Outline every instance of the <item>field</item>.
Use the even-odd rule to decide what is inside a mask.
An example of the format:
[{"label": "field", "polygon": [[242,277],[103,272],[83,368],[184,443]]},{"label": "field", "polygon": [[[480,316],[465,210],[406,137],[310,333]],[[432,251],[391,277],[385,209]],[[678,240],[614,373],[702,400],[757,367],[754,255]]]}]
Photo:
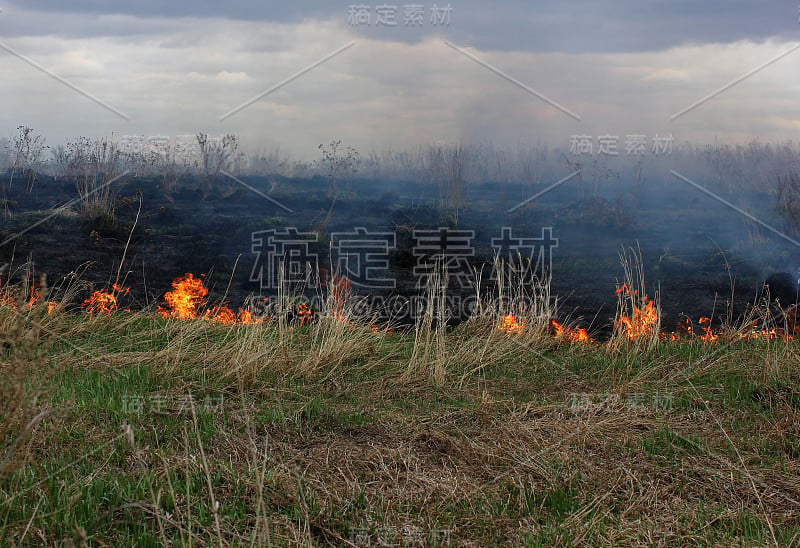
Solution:
[{"label": "field", "polygon": [[[322,170],[295,175],[180,173],[171,168],[159,176],[69,162],[65,172],[0,175],[3,193],[0,262],[0,545],[511,546],[683,545],[800,546],[800,328],[796,316],[796,238],[800,179],[739,171],[737,177],[701,170],[714,150],[690,151],[629,173],[567,161],[567,175],[556,152],[530,176],[487,172],[491,156],[438,146],[419,158],[420,170],[392,179],[376,170],[358,179]],[[324,283],[266,285],[256,248],[266,232],[314,236],[309,251],[330,269]],[[379,278],[395,278],[393,289],[360,293],[336,270],[334,238],[359,231],[393,235]],[[535,277],[523,279],[501,259],[493,240],[504,233],[543,242],[546,228],[558,240]],[[453,263],[423,264],[423,235],[446,233],[468,235],[463,258],[474,279],[467,289],[450,282]],[[417,314],[386,315],[387,308],[359,307],[363,297],[422,298]],[[666,175],[673,166],[692,173],[699,185]],[[737,150],[739,165],[757,167],[747,149]],[[790,150],[763,148],[762,155],[780,155]],[[424,285],[417,270],[431,265]]]},{"label": "field", "polygon": [[[559,297],[558,319],[579,318],[584,327],[605,330],[614,318],[614,288],[621,275],[618,254],[625,247],[640,248],[648,282],[661,293],[662,324],[671,330],[687,316],[694,320],[709,315],[718,326],[732,307],[735,318],[746,314],[770,273],[795,271],[796,248],[696,191],[687,193],[681,181],[655,182],[637,199],[635,181],[603,181],[595,193],[572,181],[554,189],[527,206],[507,214],[520,200],[547,189],[548,182],[533,185],[485,183],[467,186],[464,205],[458,211],[442,205],[431,183],[371,180],[353,181],[353,191],[331,194],[325,178],[245,177],[241,180],[256,191],[224,180],[211,189],[200,179],[190,177],[168,190],[157,177],[128,177],[114,183],[108,213],[81,212],[77,206],[54,210],[57,204],[71,204],[77,193],[70,179],[40,177],[32,193],[22,184],[6,190],[11,209],[0,225],[0,263],[14,265],[1,275],[5,284],[17,268],[17,279],[46,273],[51,288],[79,273],[81,280],[103,290],[117,280],[130,290],[120,308],[141,309],[160,301],[173,279],[188,272],[204,276],[211,301],[224,299],[238,307],[250,296],[268,292],[252,275],[258,258],[254,250],[254,234],[267,230],[294,230],[319,237],[310,249],[327,269],[332,265],[331,234],[353,231],[355,227],[396,234],[396,247],[388,252],[388,275],[398,282],[393,292],[369,291],[383,297],[415,295],[418,290],[413,272],[418,260],[414,231],[446,228],[473,233],[474,256],[468,257],[470,267],[477,271],[484,265],[484,282],[494,255],[490,243],[507,226],[516,237],[540,238],[542,229],[550,226],[558,245],[551,250],[553,295]],[[782,226],[771,197],[747,191],[736,196],[737,203],[774,226]],[[256,194],[264,192],[292,210],[291,214]],[[734,200],[729,191],[717,189],[724,196]],[[461,297],[474,295],[471,287]],[[85,288],[81,301],[92,292]]]},{"label": "field", "polygon": [[800,547],[800,41],[800,2],[737,2],[734,10],[697,2],[583,2],[579,10],[557,2],[332,3],[328,2],[55,2],[8,0],[1,6],[0,142],[0,547],[210,546],[325,547]]},{"label": "field", "polygon": [[[569,329],[554,337],[548,318],[522,312],[510,318],[495,306],[452,329],[438,328],[433,308],[411,329],[394,330],[350,320],[347,306],[333,301],[310,322],[276,319],[259,323],[223,323],[207,318],[181,320],[164,313],[91,310],[72,314],[8,288],[0,312],[3,334],[0,487],[0,543],[17,545],[290,545],[375,546],[610,545],[792,546],[800,544],[800,401],[797,339],[745,326],[659,338],[654,330],[626,331],[622,320],[609,341],[579,341]],[[627,296],[620,292],[621,320]]]}]

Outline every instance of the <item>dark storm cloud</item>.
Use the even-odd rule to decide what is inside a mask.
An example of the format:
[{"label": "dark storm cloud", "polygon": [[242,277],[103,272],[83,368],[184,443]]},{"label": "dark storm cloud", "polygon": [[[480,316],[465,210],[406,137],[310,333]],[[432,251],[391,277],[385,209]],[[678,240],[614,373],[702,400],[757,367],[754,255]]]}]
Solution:
[{"label": "dark storm cloud", "polygon": [[[534,1],[508,0],[496,2],[469,0],[436,1],[439,6],[450,4],[453,9],[451,24],[444,30],[429,26],[419,33],[405,28],[359,28],[353,30],[373,38],[415,42],[425,35],[439,30],[451,40],[480,49],[579,52],[624,52],[657,50],[689,43],[735,42],[741,40],[761,41],[771,38],[789,40],[800,38],[797,3],[783,0],[718,0],[706,1],[672,0]],[[427,0],[379,1],[326,0],[286,2],[235,0],[224,3],[208,0],[181,3],[158,0],[119,2],[92,0],[75,0],[69,3],[52,0],[32,0],[15,4],[19,9],[36,11],[45,21],[55,14],[81,14],[87,18],[84,24],[66,25],[58,29],[0,25],[0,32],[7,34],[59,33],[66,36],[111,35],[148,31],[136,25],[93,26],[91,16],[104,15],[125,15],[142,18],[193,17],[295,23],[308,19],[333,19],[346,25],[348,6],[359,3],[374,7],[380,4],[396,5],[400,11],[403,5],[413,3],[424,4],[427,12],[435,3]]]},{"label": "dark storm cloud", "polygon": [[128,15],[140,17],[220,17],[245,20],[265,20],[291,23],[300,21],[306,18],[327,17],[344,9],[346,14],[346,4],[319,1],[271,2],[244,0],[233,0],[225,3],[206,0],[187,2],[178,2],[158,0],[138,0],[134,2],[122,2],[90,0],[76,0],[68,3],[58,0],[32,0],[23,2],[13,2],[17,7],[44,13],[80,13],[88,15]]},{"label": "dark storm cloud", "polygon": [[485,22],[480,29],[476,46],[482,49],[513,49],[572,52],[621,52],[658,50],[693,43],[727,43],[742,40],[762,41],[771,38],[800,39],[797,4],[779,0],[751,1],[714,1],[659,0],[653,1],[631,0],[612,0],[597,2],[508,2],[491,7],[507,6],[502,9],[487,9],[484,4],[476,4],[476,9],[482,10]]}]

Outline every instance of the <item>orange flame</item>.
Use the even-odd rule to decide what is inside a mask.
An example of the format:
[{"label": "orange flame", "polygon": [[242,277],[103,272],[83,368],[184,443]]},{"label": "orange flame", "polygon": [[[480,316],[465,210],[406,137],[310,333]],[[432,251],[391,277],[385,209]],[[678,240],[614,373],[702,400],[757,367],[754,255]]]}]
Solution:
[{"label": "orange flame", "polygon": [[686,317],[677,324],[677,332],[673,331],[670,333],[663,332],[659,334],[659,341],[665,341],[669,340],[674,342],[681,340],[682,336],[689,336],[693,334],[693,328],[691,318]]},{"label": "orange flame", "polygon": [[[98,290],[93,292],[92,295],[83,302],[82,307],[91,314],[97,313],[108,314],[117,309],[117,294],[127,295],[130,288],[125,288],[117,284],[113,284],[111,292],[102,291]],[[48,310],[51,311],[55,307],[55,303],[48,302]]]},{"label": "orange flame", "polygon": [[[3,287],[0,291],[0,306],[8,307],[14,310],[17,310],[16,299]],[[41,292],[39,288],[34,286],[31,289],[30,297],[27,302],[28,308],[33,307],[34,304],[41,299]],[[58,305],[58,303],[54,301],[46,301],[47,309],[49,315]]]},{"label": "orange flame", "polygon": [[245,308],[240,308],[238,316],[238,322],[244,324],[250,324],[261,323],[261,318],[257,318],[252,315],[251,311]]},{"label": "orange flame", "polygon": [[778,331],[774,328],[768,330],[764,329],[757,329],[757,322],[751,322],[738,332],[739,338],[756,340],[761,339],[771,340],[777,337],[781,337],[786,341],[792,339],[792,335]]},{"label": "orange flame", "polygon": [[[687,337],[696,336],[701,340],[707,343],[714,343],[719,341],[723,337],[722,333],[713,330],[711,326],[711,318],[707,317],[702,317],[697,321],[702,330],[702,335],[693,330],[691,320],[687,319],[678,324],[678,332],[673,331],[669,334],[663,333],[658,336],[661,341],[668,340],[677,341]],[[731,336],[737,336],[741,339],[757,340],[762,339],[771,340],[781,336],[787,342],[793,338],[792,331],[798,332],[792,322],[792,319],[787,316],[787,321],[790,332],[784,332],[775,328],[769,329],[759,329],[757,320],[744,326]]]},{"label": "orange flame", "polygon": [[227,304],[224,303],[204,312],[203,318],[216,323],[229,324],[252,324],[261,323],[262,319],[254,317],[250,311],[244,308],[240,308],[238,314],[233,311]]},{"label": "orange flame", "polygon": [[0,305],[5,306],[14,310],[17,310],[16,302],[13,296],[8,291],[4,289],[2,294],[0,294]]},{"label": "orange flame", "polygon": [[522,329],[525,324],[524,320],[520,322],[516,316],[512,314],[505,315],[499,322],[498,327],[499,329],[504,331],[508,334],[515,333],[519,333]]},{"label": "orange flame", "polygon": [[707,317],[702,317],[697,321],[701,326],[703,330],[703,335],[700,337],[703,341],[711,343],[711,342],[715,342],[719,339],[719,335],[714,333],[711,327],[711,318]]},{"label": "orange flame", "polygon": [[32,307],[41,297],[41,293],[39,288],[34,286],[31,290],[31,295],[29,300],[28,301],[28,307]]},{"label": "orange flame", "polygon": [[585,328],[579,328],[575,329],[568,327],[563,326],[565,325],[559,323],[554,320],[550,320],[555,330],[556,337],[572,342],[589,342],[591,341]]},{"label": "orange flame", "polygon": [[[172,283],[173,290],[165,294],[164,299],[167,307],[159,307],[158,313],[163,317],[170,317],[185,320],[198,318],[199,311],[204,305],[208,291],[201,279],[195,278],[190,272],[184,276],[176,278]],[[202,319],[223,324],[254,324],[261,323],[262,319],[254,316],[251,311],[245,308],[240,308],[237,314],[225,302],[203,312]]]},{"label": "orange flame", "polygon": [[228,324],[236,323],[238,319],[236,313],[228,307],[228,305],[223,303],[214,307],[210,310],[206,310],[203,317],[214,322]]},{"label": "orange flame", "polygon": [[165,317],[171,317],[183,320],[196,318],[198,313],[198,309],[202,307],[208,292],[201,279],[194,278],[193,274],[187,273],[185,276],[177,278],[172,282],[173,291],[167,292],[164,297],[164,299],[168,308],[159,307],[159,314]]},{"label": "orange flame", "polygon": [[624,293],[628,295],[634,295],[643,306],[639,307],[633,304],[633,312],[631,316],[621,316],[619,320],[615,321],[615,325],[622,328],[625,335],[628,339],[637,339],[643,336],[650,334],[657,324],[659,319],[653,300],[649,299],[646,295],[642,298],[638,297],[638,291],[631,292],[627,284],[624,284],[616,290],[616,296]]},{"label": "orange flame", "polygon": [[298,306],[297,313],[299,323],[299,327],[307,326],[311,323],[312,313],[309,307],[306,303],[302,303]]},{"label": "orange flame", "polygon": [[347,278],[339,276],[333,276],[328,285],[331,295],[330,301],[332,308],[329,312],[332,317],[339,322],[350,323],[347,317],[347,305],[352,295],[351,283]]}]

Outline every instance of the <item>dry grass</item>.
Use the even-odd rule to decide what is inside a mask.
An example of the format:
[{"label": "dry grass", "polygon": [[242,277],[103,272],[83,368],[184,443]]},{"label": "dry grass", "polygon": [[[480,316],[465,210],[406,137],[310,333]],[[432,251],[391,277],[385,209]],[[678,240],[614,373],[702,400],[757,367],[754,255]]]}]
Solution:
[{"label": "dry grass", "polygon": [[[311,325],[299,328],[284,321],[252,325],[223,325],[204,320],[182,321],[141,313],[83,315],[28,309],[22,315],[0,306],[6,342],[2,354],[3,393],[2,430],[3,467],[0,471],[0,542],[15,544],[138,544],[299,546],[456,545],[598,546],[691,544],[800,546],[800,430],[799,351],[796,340],[730,338],[720,343],[618,342],[611,353],[605,346],[558,343],[546,332],[549,293],[543,285],[532,300],[506,299],[508,285],[478,308],[472,320],[446,330],[442,284],[433,276],[428,309],[411,334],[393,334],[360,321],[346,299],[329,300]],[[75,412],[67,425],[37,418],[69,400]],[[526,320],[528,328],[508,334],[497,327],[499,319],[510,312]],[[224,407],[210,412],[201,408],[202,394],[224,394]],[[131,394],[149,401],[141,412],[130,411],[119,400]],[[644,281],[626,268],[626,281],[644,295]],[[41,375],[44,362],[60,364],[56,374]],[[186,393],[199,395],[188,409],[178,403]]]},{"label": "dry grass", "polygon": [[624,344],[628,349],[645,350],[653,350],[659,341],[661,310],[658,290],[650,300],[645,282],[640,249],[631,248],[620,253],[620,260],[624,273],[623,284],[617,288],[618,303],[614,328],[608,347],[614,349]]},{"label": "dry grass", "polygon": [[[39,424],[54,415],[54,408],[47,403],[46,392],[49,378],[54,371],[43,332],[46,328],[41,324],[47,321],[46,302],[30,303],[31,288],[27,278],[22,284],[0,289],[0,299],[3,303],[0,308],[0,352],[3,356],[0,366],[0,447],[0,481],[29,460],[28,448],[30,440]],[[39,290],[47,292],[46,285]]]}]

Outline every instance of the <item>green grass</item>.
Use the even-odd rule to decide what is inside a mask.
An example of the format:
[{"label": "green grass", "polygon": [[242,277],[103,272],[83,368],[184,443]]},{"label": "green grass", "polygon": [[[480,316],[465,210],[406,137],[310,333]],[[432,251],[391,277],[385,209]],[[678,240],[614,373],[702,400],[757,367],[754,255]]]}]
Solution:
[{"label": "green grass", "polygon": [[[800,500],[800,392],[797,343],[751,341],[709,345],[698,341],[660,342],[653,351],[540,341],[516,344],[503,334],[492,340],[480,369],[460,358],[447,360],[444,384],[406,375],[413,344],[413,335],[381,336],[353,328],[332,341],[311,328],[290,332],[278,346],[270,346],[282,335],[272,327],[231,327],[122,313],[111,317],[62,315],[26,342],[15,340],[2,352],[3,371],[23,367],[28,410],[51,412],[21,447],[19,465],[0,474],[0,544],[23,545],[264,545],[503,545],[556,546],[694,544],[704,546],[800,546],[800,526],[794,501]],[[339,365],[318,364],[302,373],[294,368],[322,345],[331,345]],[[447,334],[453,349],[487,333]],[[231,374],[237,363],[251,363],[253,375]],[[43,356],[27,359],[24,345],[30,344]],[[359,337],[360,345],[345,345],[348,336]],[[0,318],[10,330],[15,317]]]}]

